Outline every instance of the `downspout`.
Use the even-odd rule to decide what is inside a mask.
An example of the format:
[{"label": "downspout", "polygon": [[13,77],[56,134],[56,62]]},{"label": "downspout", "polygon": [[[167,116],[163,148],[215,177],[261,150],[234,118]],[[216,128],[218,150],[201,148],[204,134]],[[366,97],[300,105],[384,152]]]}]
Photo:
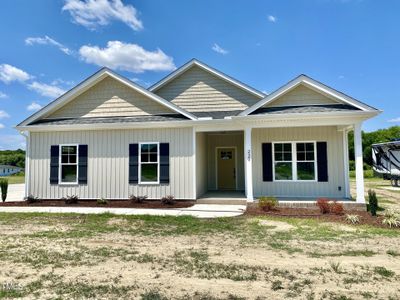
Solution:
[{"label": "downspout", "polygon": [[30,132],[28,131],[20,131],[20,134],[25,137],[26,141],[26,145],[25,164],[25,197],[27,197],[29,192],[29,176],[30,168],[29,164],[30,164],[29,158],[30,154]]}]

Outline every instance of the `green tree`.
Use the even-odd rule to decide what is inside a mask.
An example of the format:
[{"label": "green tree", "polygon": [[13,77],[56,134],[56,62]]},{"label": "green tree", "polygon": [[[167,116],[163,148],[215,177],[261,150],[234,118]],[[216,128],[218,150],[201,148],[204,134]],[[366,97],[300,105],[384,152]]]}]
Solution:
[{"label": "green tree", "polygon": [[[380,129],[375,131],[369,132],[362,132],[363,156],[364,161],[367,165],[372,166],[372,145],[377,143],[381,143],[388,142],[394,139],[400,139],[400,126],[394,126],[384,129]],[[349,132],[349,156],[350,160],[354,160],[354,136],[353,132]]]}]

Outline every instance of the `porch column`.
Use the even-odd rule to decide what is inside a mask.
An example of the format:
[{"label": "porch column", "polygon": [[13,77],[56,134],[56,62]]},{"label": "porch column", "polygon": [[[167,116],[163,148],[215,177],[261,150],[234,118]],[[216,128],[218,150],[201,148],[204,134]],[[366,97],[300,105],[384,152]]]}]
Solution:
[{"label": "porch column", "polygon": [[346,129],[343,129],[343,145],[344,165],[344,174],[345,192],[345,196],[346,198],[350,198],[350,185],[349,166],[349,155],[348,136],[348,129],[344,128]]},{"label": "porch column", "polygon": [[354,146],[355,158],[356,180],[356,202],[359,203],[365,203],[364,188],[363,160],[362,141],[361,127],[362,123],[360,122],[355,124],[354,125]]},{"label": "porch column", "polygon": [[252,128],[250,127],[246,127],[244,131],[244,147],[245,175],[245,189],[246,197],[248,202],[252,202],[254,200],[253,193],[253,189],[252,168]]}]

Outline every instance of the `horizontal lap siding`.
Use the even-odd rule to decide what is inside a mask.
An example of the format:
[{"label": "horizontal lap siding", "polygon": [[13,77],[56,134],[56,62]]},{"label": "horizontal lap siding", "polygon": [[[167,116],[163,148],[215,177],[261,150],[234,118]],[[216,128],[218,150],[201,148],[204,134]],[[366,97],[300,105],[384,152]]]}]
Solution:
[{"label": "horizontal lap siding", "polygon": [[102,117],[125,116],[132,116],[157,114],[176,113],[162,105],[112,78],[107,77],[85,92],[46,118],[65,118],[88,117]]},{"label": "horizontal lap siding", "polygon": [[319,93],[307,87],[300,85],[289,92],[285,94],[278,98],[270,104],[265,105],[264,107],[288,106],[305,105],[311,105],[309,104],[317,105],[334,104],[338,104],[338,102]]},{"label": "horizontal lap siding", "polygon": [[207,111],[236,110],[243,110],[254,104],[262,99],[241,89],[205,71],[198,67],[193,67],[172,81],[155,92],[158,95],[191,112]]},{"label": "horizontal lap siding", "polygon": [[[158,198],[170,194],[180,199],[188,199],[193,197],[193,182],[192,178],[193,166],[193,155],[192,128],[179,128],[175,129],[112,130],[99,131],[56,132],[44,133],[31,133],[30,160],[30,194],[42,198],[56,199],[70,195],[77,195],[81,198],[97,199],[102,197],[112,199],[120,198],[125,199],[130,195],[146,195],[150,198]],[[152,185],[128,185],[128,155],[130,143],[148,142],[152,141],[170,143],[170,184]],[[88,185],[74,185],[68,186],[50,185],[49,180],[50,158],[50,146],[58,144],[68,144],[66,143],[88,144]]]},{"label": "horizontal lap siding", "polygon": [[[309,127],[285,128],[253,129],[252,136],[253,162],[253,183],[255,196],[268,195],[287,197],[345,197],[345,193],[343,153],[343,133],[338,131],[336,127]],[[278,141],[327,141],[328,163],[328,170],[329,182],[263,182],[262,178],[262,143],[270,143]],[[338,186],[341,186],[342,190],[338,192]]]}]

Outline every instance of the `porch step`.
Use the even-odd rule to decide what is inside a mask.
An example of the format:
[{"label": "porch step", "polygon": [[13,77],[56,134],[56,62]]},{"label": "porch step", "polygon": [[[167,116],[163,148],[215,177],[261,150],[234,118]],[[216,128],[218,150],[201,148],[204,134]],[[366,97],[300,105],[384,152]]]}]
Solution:
[{"label": "porch step", "polygon": [[202,199],[198,199],[196,202],[196,204],[212,204],[231,205],[246,205],[247,203],[246,199],[238,199],[230,198],[232,199],[225,198],[227,199],[221,198],[204,198]]}]

